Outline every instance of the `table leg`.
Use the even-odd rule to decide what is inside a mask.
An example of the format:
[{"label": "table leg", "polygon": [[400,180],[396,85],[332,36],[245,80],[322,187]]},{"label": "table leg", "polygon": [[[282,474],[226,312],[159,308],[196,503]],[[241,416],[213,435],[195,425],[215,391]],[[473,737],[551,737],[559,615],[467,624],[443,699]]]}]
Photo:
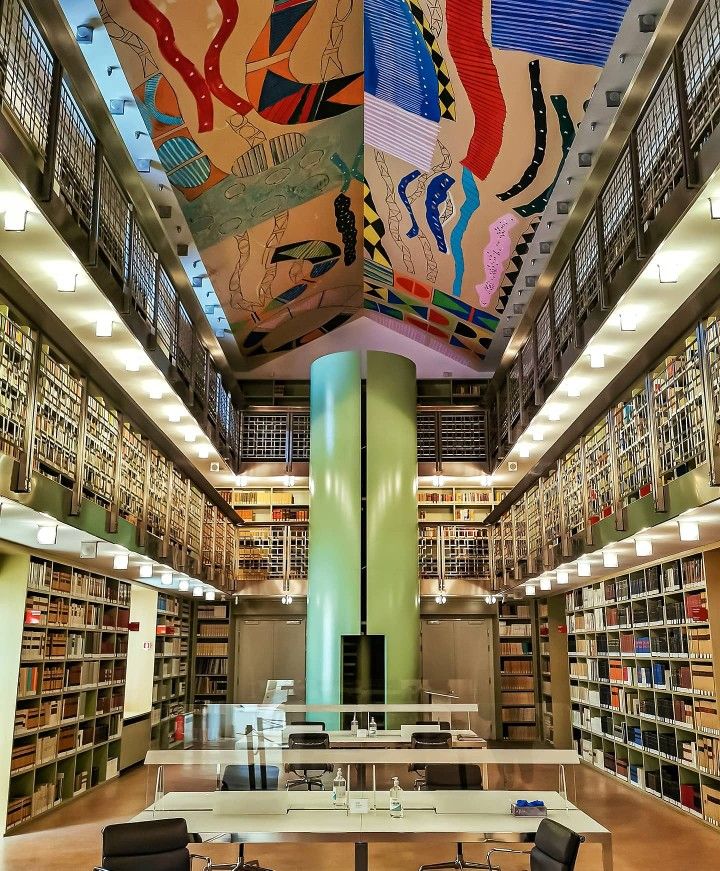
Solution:
[{"label": "table leg", "polygon": [[602,853],[603,871],[613,871],[612,840],[612,836],[609,834],[602,839]]},{"label": "table leg", "polygon": [[355,871],[368,871],[369,866],[368,861],[368,846],[367,842],[355,842]]}]

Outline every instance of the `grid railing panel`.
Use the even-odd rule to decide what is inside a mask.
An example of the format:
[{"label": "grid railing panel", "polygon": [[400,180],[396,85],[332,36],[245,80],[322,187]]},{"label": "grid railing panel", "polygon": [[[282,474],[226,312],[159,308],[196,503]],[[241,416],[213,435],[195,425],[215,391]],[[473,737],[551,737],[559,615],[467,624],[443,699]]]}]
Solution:
[{"label": "grid railing panel", "polygon": [[519,421],[521,409],[520,362],[518,358],[509,373],[508,419],[510,427],[513,426]]},{"label": "grid railing panel", "polygon": [[478,527],[457,525],[443,526],[443,556],[444,574],[447,579],[485,580],[490,578],[491,558],[491,550],[490,531],[488,527]]},{"label": "grid railing panel", "polygon": [[306,525],[288,526],[287,545],[289,549],[287,562],[288,568],[288,578],[291,580],[306,580],[308,576],[309,530]]},{"label": "grid railing panel", "polygon": [[218,408],[218,389],[219,373],[212,359],[208,359],[207,395],[206,400],[207,413],[210,419],[215,422]]},{"label": "grid railing panel", "polygon": [[612,281],[617,272],[628,257],[636,237],[635,221],[633,203],[633,187],[630,151],[627,147],[620,158],[601,195],[605,276],[608,282]]},{"label": "grid railing panel", "polygon": [[537,356],[537,374],[538,386],[542,386],[551,374],[552,368],[551,312],[549,302],[546,302],[539,314],[536,324]]},{"label": "grid railing panel", "polygon": [[60,94],[55,172],[55,178],[65,203],[76,216],[77,222],[87,230],[90,226],[92,214],[95,167],[95,139],[67,86],[63,83]]},{"label": "grid railing panel", "polygon": [[179,302],[177,308],[176,351],[175,357],[178,370],[188,384],[191,374],[191,369],[193,338],[193,324],[183,304]]},{"label": "grid railing panel", "polygon": [[706,461],[707,455],[704,426],[702,381],[696,336],[691,336],[686,340],[685,347],[681,352],[668,356],[653,375],[653,386],[657,416],[658,447],[661,479],[663,484],[680,477]]},{"label": "grid railing panel", "polygon": [[573,335],[574,325],[572,295],[572,279],[570,266],[568,262],[559,275],[552,289],[554,309],[554,324],[558,353],[563,353],[568,346]]},{"label": "grid railing panel", "polygon": [[502,537],[502,544],[501,559],[504,572],[506,577],[514,575],[515,565],[515,551],[513,537],[512,511],[507,511],[500,520],[500,524]]},{"label": "grid railing panel", "polygon": [[521,350],[522,370],[522,404],[524,409],[534,405],[535,397],[535,371],[534,348],[534,341],[532,332],[528,337]]},{"label": "grid railing panel", "polygon": [[6,0],[2,7],[2,18],[0,22],[0,79],[4,78],[2,99],[3,105],[10,109],[20,126],[40,155],[44,156],[46,151],[52,86],[53,57],[21,3],[16,0]]},{"label": "grid railing panel", "polygon": [[155,304],[156,282],[156,270],[157,258],[147,238],[137,222],[133,221],[132,226],[132,256],[129,266],[129,286],[134,306],[147,323],[152,323]]},{"label": "grid railing panel", "polygon": [[587,489],[587,509],[588,523],[592,525],[611,515],[614,509],[614,490],[613,471],[610,444],[610,433],[609,416],[605,416],[585,438],[585,458]]},{"label": "grid railing panel", "polygon": [[644,111],[637,128],[636,137],[639,172],[640,200],[642,220],[645,228],[653,220],[683,176],[683,155],[680,130],[680,118],[674,71],[671,66],[662,78],[654,96]]},{"label": "grid railing panel", "polygon": [[156,296],[156,315],[155,319],[156,337],[158,345],[171,362],[175,357],[176,311],[176,296],[174,288],[164,268],[160,267],[158,271],[158,278]]},{"label": "grid railing panel", "polygon": [[433,412],[417,412],[417,449],[418,461],[437,461],[437,445],[436,441],[437,427],[437,415]]},{"label": "grid railing panel", "polygon": [[706,0],[689,31],[681,43],[681,53],[685,82],[691,145],[694,155],[698,154],[710,134],[720,122],[720,0]]},{"label": "grid railing panel", "polygon": [[581,446],[577,444],[566,456],[562,461],[560,466],[562,498],[561,507],[566,532],[569,536],[574,536],[582,532],[585,526],[584,517],[584,487]]},{"label": "grid railing panel", "polygon": [[192,362],[194,371],[193,388],[196,394],[204,403],[206,400],[206,382],[208,355],[207,351],[200,341],[196,334],[193,335]]},{"label": "grid railing panel", "polygon": [[241,456],[242,460],[285,461],[288,424],[288,416],[286,412],[270,413],[264,413],[242,412],[242,421]]},{"label": "grid railing panel", "polygon": [[291,456],[291,461],[296,462],[309,462],[310,456],[310,416],[309,412],[293,412],[291,416],[291,430],[292,438],[291,447],[292,451]]},{"label": "grid railing panel", "polygon": [[130,204],[104,158],[101,165],[100,180],[98,243],[101,250],[120,279],[124,279],[127,274],[127,264],[129,245],[130,217]]},{"label": "grid railing panel", "polygon": [[632,391],[631,395],[624,401],[615,406],[612,412],[614,418],[616,457],[615,463],[617,472],[620,504],[623,508],[652,492],[652,467],[649,416],[647,391],[644,387]]},{"label": "grid railing panel", "polygon": [[583,322],[591,311],[595,309],[599,302],[601,285],[601,273],[596,220],[594,212],[579,237],[575,247],[575,262],[578,314],[578,319]]},{"label": "grid railing panel", "polygon": [[441,411],[439,417],[441,455],[443,460],[481,462],[487,460],[487,416],[485,411],[469,412],[456,412]]},{"label": "grid railing panel", "polygon": [[440,530],[439,526],[424,526],[420,525],[418,534],[419,572],[421,578],[439,578],[439,552]]},{"label": "grid railing panel", "polygon": [[230,398],[228,392],[222,382],[221,378],[218,377],[217,399],[218,409],[217,415],[218,429],[221,438],[227,442],[229,429],[228,425],[228,421],[230,405]]}]

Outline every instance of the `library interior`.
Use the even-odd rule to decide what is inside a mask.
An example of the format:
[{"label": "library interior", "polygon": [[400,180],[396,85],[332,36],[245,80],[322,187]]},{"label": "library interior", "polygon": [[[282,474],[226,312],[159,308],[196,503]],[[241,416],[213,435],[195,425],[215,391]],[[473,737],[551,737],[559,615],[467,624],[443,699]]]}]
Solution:
[{"label": "library interior", "polygon": [[54,871],[224,871],[485,869],[489,871],[638,871],[658,867],[720,869],[720,585],[720,0],[6,0],[0,0],[0,871],[22,871],[49,855]]}]

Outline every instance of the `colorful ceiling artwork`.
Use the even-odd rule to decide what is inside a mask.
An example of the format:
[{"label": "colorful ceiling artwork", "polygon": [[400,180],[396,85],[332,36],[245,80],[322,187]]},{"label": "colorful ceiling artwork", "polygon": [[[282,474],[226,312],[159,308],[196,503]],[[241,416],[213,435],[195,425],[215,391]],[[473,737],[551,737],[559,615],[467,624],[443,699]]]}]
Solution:
[{"label": "colorful ceiling artwork", "polygon": [[365,280],[364,307],[439,337],[481,359],[491,343],[530,242],[554,186],[629,0],[380,0],[365,0]]},{"label": "colorful ceiling artwork", "polygon": [[397,324],[403,334],[446,346],[448,355],[479,364],[493,340],[519,270],[623,16],[628,0],[339,0],[96,0],[159,156],[173,186],[224,311],[228,332],[249,364],[296,347],[361,314]]}]

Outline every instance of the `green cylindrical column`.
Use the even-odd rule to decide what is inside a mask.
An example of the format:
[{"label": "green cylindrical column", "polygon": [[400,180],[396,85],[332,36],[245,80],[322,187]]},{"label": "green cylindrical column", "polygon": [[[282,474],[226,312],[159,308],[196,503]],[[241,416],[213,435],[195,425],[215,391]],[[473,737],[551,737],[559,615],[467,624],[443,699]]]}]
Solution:
[{"label": "green cylindrical column", "polygon": [[[313,363],[311,369],[310,508],[306,661],[306,698],[308,704],[339,704],[341,700],[341,636],[360,634],[361,522],[361,357],[359,352],[341,352],[320,358]],[[328,728],[339,728],[339,717],[324,716]]]},{"label": "green cylindrical column", "polygon": [[417,702],[420,672],[420,623],[418,567],[416,396],[416,370],[413,362],[400,356],[382,352],[367,352],[366,400],[367,594],[367,634],[385,635],[386,703]]}]

